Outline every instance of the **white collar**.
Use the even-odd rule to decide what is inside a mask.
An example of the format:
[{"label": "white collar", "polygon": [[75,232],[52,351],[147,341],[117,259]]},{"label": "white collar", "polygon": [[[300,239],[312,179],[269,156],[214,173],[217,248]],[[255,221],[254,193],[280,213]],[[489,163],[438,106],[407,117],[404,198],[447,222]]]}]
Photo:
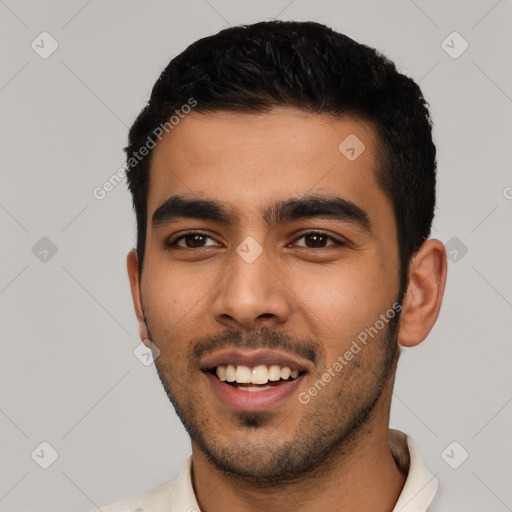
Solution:
[{"label": "white collar", "polygon": [[406,437],[410,461],[409,469],[406,481],[398,500],[392,512],[426,512],[433,500],[437,492],[439,483],[436,477],[427,469],[423,463],[412,439],[404,434],[400,434]]}]

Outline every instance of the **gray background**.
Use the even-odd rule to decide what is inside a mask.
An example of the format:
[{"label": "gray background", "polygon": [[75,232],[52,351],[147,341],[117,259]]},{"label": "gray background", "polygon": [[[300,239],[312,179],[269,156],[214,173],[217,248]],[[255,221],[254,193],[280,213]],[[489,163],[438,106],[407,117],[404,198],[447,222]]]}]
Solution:
[{"label": "gray background", "polygon": [[[152,487],[175,476],[190,451],[189,440],[160,385],[153,365],[146,366],[132,353],[140,343],[125,267],[125,255],[135,242],[135,220],[124,181],[99,201],[92,193],[122,166],[128,128],[149,96],[152,85],[167,62],[196,39],[232,25],[273,18],[320,21],[384,52],[420,84],[433,112],[439,167],[438,208],[433,235],[449,245],[451,260],[444,306],[438,322],[425,344],[407,351],[400,365],[392,411],[392,425],[412,435],[429,469],[444,483],[463,481],[486,501],[486,511],[512,511],[512,385],[511,381],[512,245],[511,220],[512,208],[512,72],[512,1],[506,0],[434,2],[422,1],[228,1],[224,0],[168,1],[38,1],[0,0],[1,221],[0,308],[0,511],[85,511]],[[52,42],[39,36],[45,30],[58,42],[58,49],[45,60],[31,48],[32,40],[48,51]],[[39,465],[51,462],[51,449],[39,444],[45,440],[59,456],[46,470]],[[463,44],[458,36],[445,39],[456,30],[470,46],[455,59]],[[47,239],[56,245],[54,256]]]}]

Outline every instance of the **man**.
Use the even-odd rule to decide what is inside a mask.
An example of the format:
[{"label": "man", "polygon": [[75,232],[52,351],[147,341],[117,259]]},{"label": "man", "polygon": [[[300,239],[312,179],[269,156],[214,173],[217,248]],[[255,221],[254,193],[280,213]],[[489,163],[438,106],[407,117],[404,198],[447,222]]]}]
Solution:
[{"label": "man", "polygon": [[171,61],[156,83],[148,103],[131,128],[127,151],[128,181],[138,222],[137,248],[128,254],[128,270],[141,339],[152,349],[161,382],[191,438],[192,454],[177,479],[106,507],[102,511],[287,511],[414,512],[439,510],[436,500],[437,480],[424,466],[411,438],[388,427],[391,398],[400,347],[411,347],[423,342],[438,317],[446,279],[446,256],[442,242],[428,238],[434,211],[436,155],[427,105],[418,86],[378,52],[320,24],[275,21],[228,29],[194,43]]}]

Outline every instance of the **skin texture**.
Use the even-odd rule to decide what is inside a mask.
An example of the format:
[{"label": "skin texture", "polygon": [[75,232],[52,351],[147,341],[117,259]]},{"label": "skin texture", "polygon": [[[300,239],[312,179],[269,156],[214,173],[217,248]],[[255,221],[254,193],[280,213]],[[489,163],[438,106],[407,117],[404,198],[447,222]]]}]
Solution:
[{"label": "skin texture", "polygon": [[[279,107],[266,114],[213,113],[188,115],[155,148],[151,165],[146,249],[142,279],[138,274],[136,251],[128,253],[128,270],[141,339],[151,339],[161,352],[155,362],[161,381],[192,439],[194,490],[202,511],[318,510],[391,511],[406,480],[393,461],[388,440],[389,414],[397,355],[397,338],[387,326],[381,329],[307,405],[300,402],[297,396],[315,383],[350,347],[359,334],[371,326],[398,301],[399,267],[396,227],[391,201],[377,183],[375,172],[378,165],[375,134],[370,124],[348,117],[336,120],[289,107]],[[229,348],[268,348],[301,358],[308,370],[297,392],[273,409],[255,413],[241,413],[225,406],[213,391],[195,356],[199,347],[205,352]],[[404,299],[398,341],[403,346],[415,346],[427,336],[439,313],[446,276],[446,257],[441,241],[427,240],[414,257],[409,268],[410,284]],[[366,212],[372,232],[353,222],[324,217],[293,220],[273,225],[263,219],[262,210],[272,202],[311,195],[344,197]],[[173,195],[216,200],[229,207],[238,216],[231,226],[212,220],[181,219],[152,228],[152,212]],[[350,162],[337,148],[349,134],[354,134],[366,145],[362,155]],[[248,264],[235,250],[248,237],[253,237],[264,250],[254,262]],[[178,245],[165,246],[191,230],[203,232],[207,237],[182,239]],[[328,238],[303,237],[312,230],[325,232],[341,245]]]}]

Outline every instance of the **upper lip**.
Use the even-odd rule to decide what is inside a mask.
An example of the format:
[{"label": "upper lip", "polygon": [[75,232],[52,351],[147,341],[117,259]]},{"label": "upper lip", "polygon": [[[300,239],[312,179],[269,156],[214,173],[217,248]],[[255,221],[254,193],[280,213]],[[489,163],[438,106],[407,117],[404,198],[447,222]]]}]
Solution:
[{"label": "upper lip", "polygon": [[274,351],[259,349],[258,350],[244,351],[236,349],[232,349],[226,351],[218,352],[205,357],[201,360],[201,370],[209,370],[221,365],[226,365],[230,364],[237,365],[243,365],[251,367],[259,365],[277,365],[283,367],[288,367],[292,370],[307,371],[309,364],[303,360],[295,357]]}]

